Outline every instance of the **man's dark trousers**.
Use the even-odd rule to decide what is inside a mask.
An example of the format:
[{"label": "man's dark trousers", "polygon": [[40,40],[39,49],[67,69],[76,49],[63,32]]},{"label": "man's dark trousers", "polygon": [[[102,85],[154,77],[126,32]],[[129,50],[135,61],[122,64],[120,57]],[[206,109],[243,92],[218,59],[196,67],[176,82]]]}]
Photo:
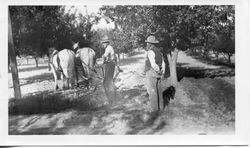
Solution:
[{"label": "man's dark trousers", "polygon": [[114,103],[115,99],[116,101],[116,96],[114,82],[113,78],[114,76],[115,67],[115,63],[112,61],[105,63],[104,79],[103,83],[106,95],[108,99],[110,104]]}]

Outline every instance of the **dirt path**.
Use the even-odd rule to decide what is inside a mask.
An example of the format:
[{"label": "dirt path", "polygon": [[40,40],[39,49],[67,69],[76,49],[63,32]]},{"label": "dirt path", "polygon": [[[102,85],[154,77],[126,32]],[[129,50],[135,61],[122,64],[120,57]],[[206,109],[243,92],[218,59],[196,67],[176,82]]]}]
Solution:
[{"label": "dirt path", "polygon": [[[81,90],[77,89],[73,90],[54,92],[49,87],[52,83],[51,79],[46,80],[37,82],[25,85],[27,88],[32,87],[41,87],[35,83],[43,83],[42,86],[46,88],[41,90],[43,92],[32,91],[37,93],[36,96],[29,96],[20,101],[14,100],[10,100],[9,133],[12,134],[197,134],[234,134],[235,115],[234,111],[235,107],[234,81],[234,77],[203,78],[197,79],[183,77],[176,89],[175,97],[161,114],[152,114],[147,111],[148,103],[148,99],[146,95],[146,89],[144,85],[145,79],[143,74],[143,70],[145,57],[145,52],[141,51],[137,51],[134,55],[122,60],[121,67],[125,72],[119,74],[116,80],[116,84],[119,101],[119,103],[112,106],[107,106],[107,100],[104,96],[103,88],[100,85],[94,93],[90,93],[86,90]],[[208,65],[200,62],[192,58],[181,52],[179,55],[178,63],[187,68],[198,67],[206,69],[222,69],[218,66]],[[162,83],[165,88],[168,84],[168,79]]]}]

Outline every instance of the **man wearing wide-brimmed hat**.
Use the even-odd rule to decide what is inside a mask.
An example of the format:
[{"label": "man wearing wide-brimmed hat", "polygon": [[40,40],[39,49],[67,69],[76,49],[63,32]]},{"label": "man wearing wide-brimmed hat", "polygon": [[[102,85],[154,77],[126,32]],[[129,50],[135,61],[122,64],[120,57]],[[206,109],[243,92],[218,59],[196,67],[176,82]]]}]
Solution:
[{"label": "man wearing wide-brimmed hat", "polygon": [[115,53],[113,48],[110,44],[110,41],[107,36],[103,38],[101,42],[103,45],[105,49],[105,51],[102,57],[104,62],[104,79],[103,83],[106,95],[109,100],[109,101],[111,104],[114,103],[114,102],[116,98],[114,83],[113,79],[114,75],[115,67]]},{"label": "man wearing wide-brimmed hat", "polygon": [[164,107],[162,94],[161,85],[161,77],[164,75],[165,71],[165,64],[162,53],[161,52],[159,48],[155,46],[160,42],[155,38],[156,37],[151,35],[145,41],[147,44],[147,48],[146,46],[147,52],[146,69],[146,84],[148,95],[149,93],[150,107],[151,111],[158,111],[163,109]]}]

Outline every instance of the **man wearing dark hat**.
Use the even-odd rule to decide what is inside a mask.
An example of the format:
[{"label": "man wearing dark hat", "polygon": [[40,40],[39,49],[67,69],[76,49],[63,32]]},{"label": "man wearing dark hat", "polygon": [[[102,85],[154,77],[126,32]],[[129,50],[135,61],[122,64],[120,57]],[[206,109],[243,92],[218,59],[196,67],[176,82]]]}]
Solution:
[{"label": "man wearing dark hat", "polygon": [[113,48],[110,44],[108,37],[105,37],[101,42],[103,45],[105,49],[105,51],[102,57],[104,62],[105,67],[104,70],[104,81],[103,83],[106,95],[109,100],[109,101],[111,104],[114,103],[114,102],[116,98],[114,83],[113,79],[114,75],[115,67],[115,53]]},{"label": "man wearing dark hat", "polygon": [[155,36],[150,35],[145,42],[147,43],[147,48],[146,46],[147,53],[146,68],[147,66],[146,77],[146,83],[147,91],[149,95],[150,105],[150,110],[153,111],[158,111],[163,110],[164,106],[163,101],[163,99],[161,87],[161,77],[164,75],[165,71],[165,64],[162,53],[161,53],[159,48],[156,47],[156,44],[160,43],[159,42],[155,37]]}]

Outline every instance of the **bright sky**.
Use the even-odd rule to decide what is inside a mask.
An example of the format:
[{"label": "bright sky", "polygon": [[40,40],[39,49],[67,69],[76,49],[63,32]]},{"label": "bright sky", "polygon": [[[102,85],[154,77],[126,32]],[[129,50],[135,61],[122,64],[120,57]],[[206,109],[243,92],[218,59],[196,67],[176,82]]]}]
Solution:
[{"label": "bright sky", "polygon": [[[86,10],[87,8],[87,13],[90,14],[94,14],[98,15],[99,9],[102,6],[100,5],[83,5],[79,6],[66,6],[65,8],[66,12],[69,11],[70,13],[74,13],[76,10],[77,12],[76,14],[82,13],[80,14],[86,15]],[[92,29],[97,30],[95,29],[102,28],[102,29],[106,28],[111,29],[109,28],[114,28],[114,23],[112,22],[108,24],[106,23],[105,19],[102,18],[99,22],[99,24],[95,25],[93,25]]]}]

